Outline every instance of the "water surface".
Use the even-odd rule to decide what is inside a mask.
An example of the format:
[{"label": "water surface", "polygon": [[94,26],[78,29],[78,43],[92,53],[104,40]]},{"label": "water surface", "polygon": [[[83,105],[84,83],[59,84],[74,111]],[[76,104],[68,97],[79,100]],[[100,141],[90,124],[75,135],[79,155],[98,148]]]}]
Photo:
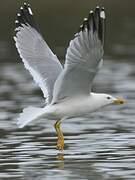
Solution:
[{"label": "water surface", "polygon": [[105,180],[118,179],[124,180],[135,179],[135,103],[134,99],[135,81],[135,63],[124,61],[110,61],[106,60],[104,66],[104,67],[96,78],[93,89],[97,92],[102,92],[109,93],[117,97],[123,97],[127,99],[127,104],[120,106],[112,106],[105,108],[101,111],[93,114],[89,117],[72,119],[63,122],[62,126],[65,136],[66,147],[63,153],[56,150],[56,134],[53,126],[54,121],[41,120],[30,125],[23,129],[18,129],[16,125],[16,118],[21,109],[30,105],[39,107],[44,105],[44,99],[42,98],[42,94],[38,88],[33,82],[28,72],[24,70],[23,64],[1,64],[0,69],[0,143],[0,179],[21,180],[26,179],[30,180],[59,179],[57,180],[79,179],[88,180],[101,179]]}]

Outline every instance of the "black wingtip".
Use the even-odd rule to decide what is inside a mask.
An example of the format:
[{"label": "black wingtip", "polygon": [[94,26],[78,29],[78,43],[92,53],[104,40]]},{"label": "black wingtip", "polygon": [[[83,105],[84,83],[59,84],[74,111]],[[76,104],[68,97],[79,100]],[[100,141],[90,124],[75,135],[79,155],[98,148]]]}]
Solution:
[{"label": "black wingtip", "polygon": [[89,18],[84,18],[83,25],[83,29],[87,28],[89,31],[88,19]]},{"label": "black wingtip", "polygon": [[95,14],[99,16],[100,12],[100,7],[98,5],[95,9]]},{"label": "black wingtip", "polygon": [[23,7],[24,11],[28,13],[29,15],[33,15],[33,12],[32,12],[30,4],[24,3]]},{"label": "black wingtip", "polygon": [[101,7],[101,10],[105,11],[105,8],[103,7]]},{"label": "black wingtip", "polygon": [[26,7],[27,9],[27,3],[25,1],[23,5],[25,9]]},{"label": "black wingtip", "polygon": [[84,31],[85,28],[89,29],[88,30],[88,34],[90,30],[91,31],[94,33],[95,33],[96,31],[99,39],[102,43],[103,45],[104,41],[104,31],[105,15],[105,9],[106,8],[97,6],[93,12],[92,9],[89,13],[88,18],[84,18],[83,24],[80,27],[78,32],[83,31]]},{"label": "black wingtip", "polygon": [[94,11],[92,9],[89,13],[89,15],[93,15],[94,13]]},{"label": "black wingtip", "polygon": [[107,18],[105,16],[105,8],[103,7],[101,8],[100,17],[103,19]]},{"label": "black wingtip", "polygon": [[21,27],[23,24],[32,26],[33,27],[39,31],[37,26],[36,25],[36,24],[33,17],[33,13],[31,9],[30,4],[27,4],[26,2],[22,5],[24,6],[21,6],[18,14],[17,15],[17,20],[20,22],[16,24],[15,22],[17,28],[19,25],[19,23]]},{"label": "black wingtip", "polygon": [[[15,20],[15,24],[16,28],[20,27],[21,25],[19,21],[17,20]],[[16,32],[16,29],[15,30]]]},{"label": "black wingtip", "polygon": [[106,20],[105,13],[105,9],[106,8],[102,7],[100,13],[100,17],[99,30],[99,38],[104,45],[104,41],[105,27],[105,18]]},{"label": "black wingtip", "polygon": [[98,6],[97,5],[95,9],[97,10],[100,10],[100,7]]},{"label": "black wingtip", "polygon": [[[97,6],[92,14],[92,11],[89,16],[90,16],[89,18],[89,22],[90,26],[93,30],[93,32],[97,32],[99,40],[103,43],[104,43],[104,25],[105,21],[104,23],[105,17],[105,11],[104,7],[101,7],[101,8],[98,6]],[[92,18],[92,23],[91,21]]]},{"label": "black wingtip", "polygon": [[78,33],[81,31],[83,31],[84,28],[82,23],[79,28]]},{"label": "black wingtip", "polygon": [[88,24],[88,19],[86,18],[84,18],[82,26],[81,24],[78,31],[79,34],[80,31],[84,31],[86,27],[88,29],[89,29]]}]

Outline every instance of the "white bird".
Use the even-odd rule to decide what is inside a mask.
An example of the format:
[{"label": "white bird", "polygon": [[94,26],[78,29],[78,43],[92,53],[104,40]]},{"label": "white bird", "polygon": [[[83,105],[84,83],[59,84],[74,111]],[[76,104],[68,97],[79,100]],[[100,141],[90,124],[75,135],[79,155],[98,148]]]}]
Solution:
[{"label": "white bird", "polygon": [[58,136],[57,147],[60,151],[64,149],[64,136],[60,127],[61,120],[66,119],[73,117],[82,117],[86,114],[93,112],[104,106],[111,104],[124,104],[124,99],[118,99],[107,94],[99,94],[91,92],[92,83],[95,76],[97,72],[102,65],[103,59],[104,29],[105,13],[104,8],[95,7],[97,8],[93,11],[90,11],[88,18],[85,18],[79,30],[75,35],[74,39],[70,41],[70,44],[67,50],[65,63],[63,68],[55,53],[54,55],[53,53],[44,40],[33,18],[33,13],[31,9],[29,4],[24,3],[24,6],[20,8],[20,12],[17,14],[17,20],[15,21],[16,27],[16,34],[14,38],[16,46],[24,65],[29,71],[33,77],[36,83],[38,84],[42,91],[46,100],[46,105],[42,108],[32,107],[28,107],[23,110],[18,119],[17,125],[22,128],[30,122],[38,119],[42,117],[48,119],[57,120],[55,124],[55,128]]}]

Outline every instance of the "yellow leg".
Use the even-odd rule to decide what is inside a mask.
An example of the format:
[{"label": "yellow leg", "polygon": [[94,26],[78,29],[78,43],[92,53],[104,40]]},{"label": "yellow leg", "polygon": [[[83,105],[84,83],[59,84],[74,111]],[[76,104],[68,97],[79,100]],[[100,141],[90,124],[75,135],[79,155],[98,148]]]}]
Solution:
[{"label": "yellow leg", "polygon": [[59,150],[61,150],[61,152],[64,148],[64,138],[61,128],[60,129],[61,122],[59,119],[55,124],[54,126],[58,137],[57,144],[58,151]]}]

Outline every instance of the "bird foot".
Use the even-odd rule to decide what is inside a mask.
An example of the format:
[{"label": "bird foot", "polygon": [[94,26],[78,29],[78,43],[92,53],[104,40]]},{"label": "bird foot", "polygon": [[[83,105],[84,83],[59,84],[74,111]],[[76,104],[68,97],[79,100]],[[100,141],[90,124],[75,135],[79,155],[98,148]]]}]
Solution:
[{"label": "bird foot", "polygon": [[65,139],[61,138],[59,140],[58,138],[57,145],[57,149],[61,151],[65,150],[64,149],[64,140]]},{"label": "bird foot", "polygon": [[62,132],[61,127],[60,128],[61,121],[60,120],[56,122],[54,126],[55,127],[58,138],[57,145],[57,149],[61,151],[65,150],[64,149],[64,136]]}]

